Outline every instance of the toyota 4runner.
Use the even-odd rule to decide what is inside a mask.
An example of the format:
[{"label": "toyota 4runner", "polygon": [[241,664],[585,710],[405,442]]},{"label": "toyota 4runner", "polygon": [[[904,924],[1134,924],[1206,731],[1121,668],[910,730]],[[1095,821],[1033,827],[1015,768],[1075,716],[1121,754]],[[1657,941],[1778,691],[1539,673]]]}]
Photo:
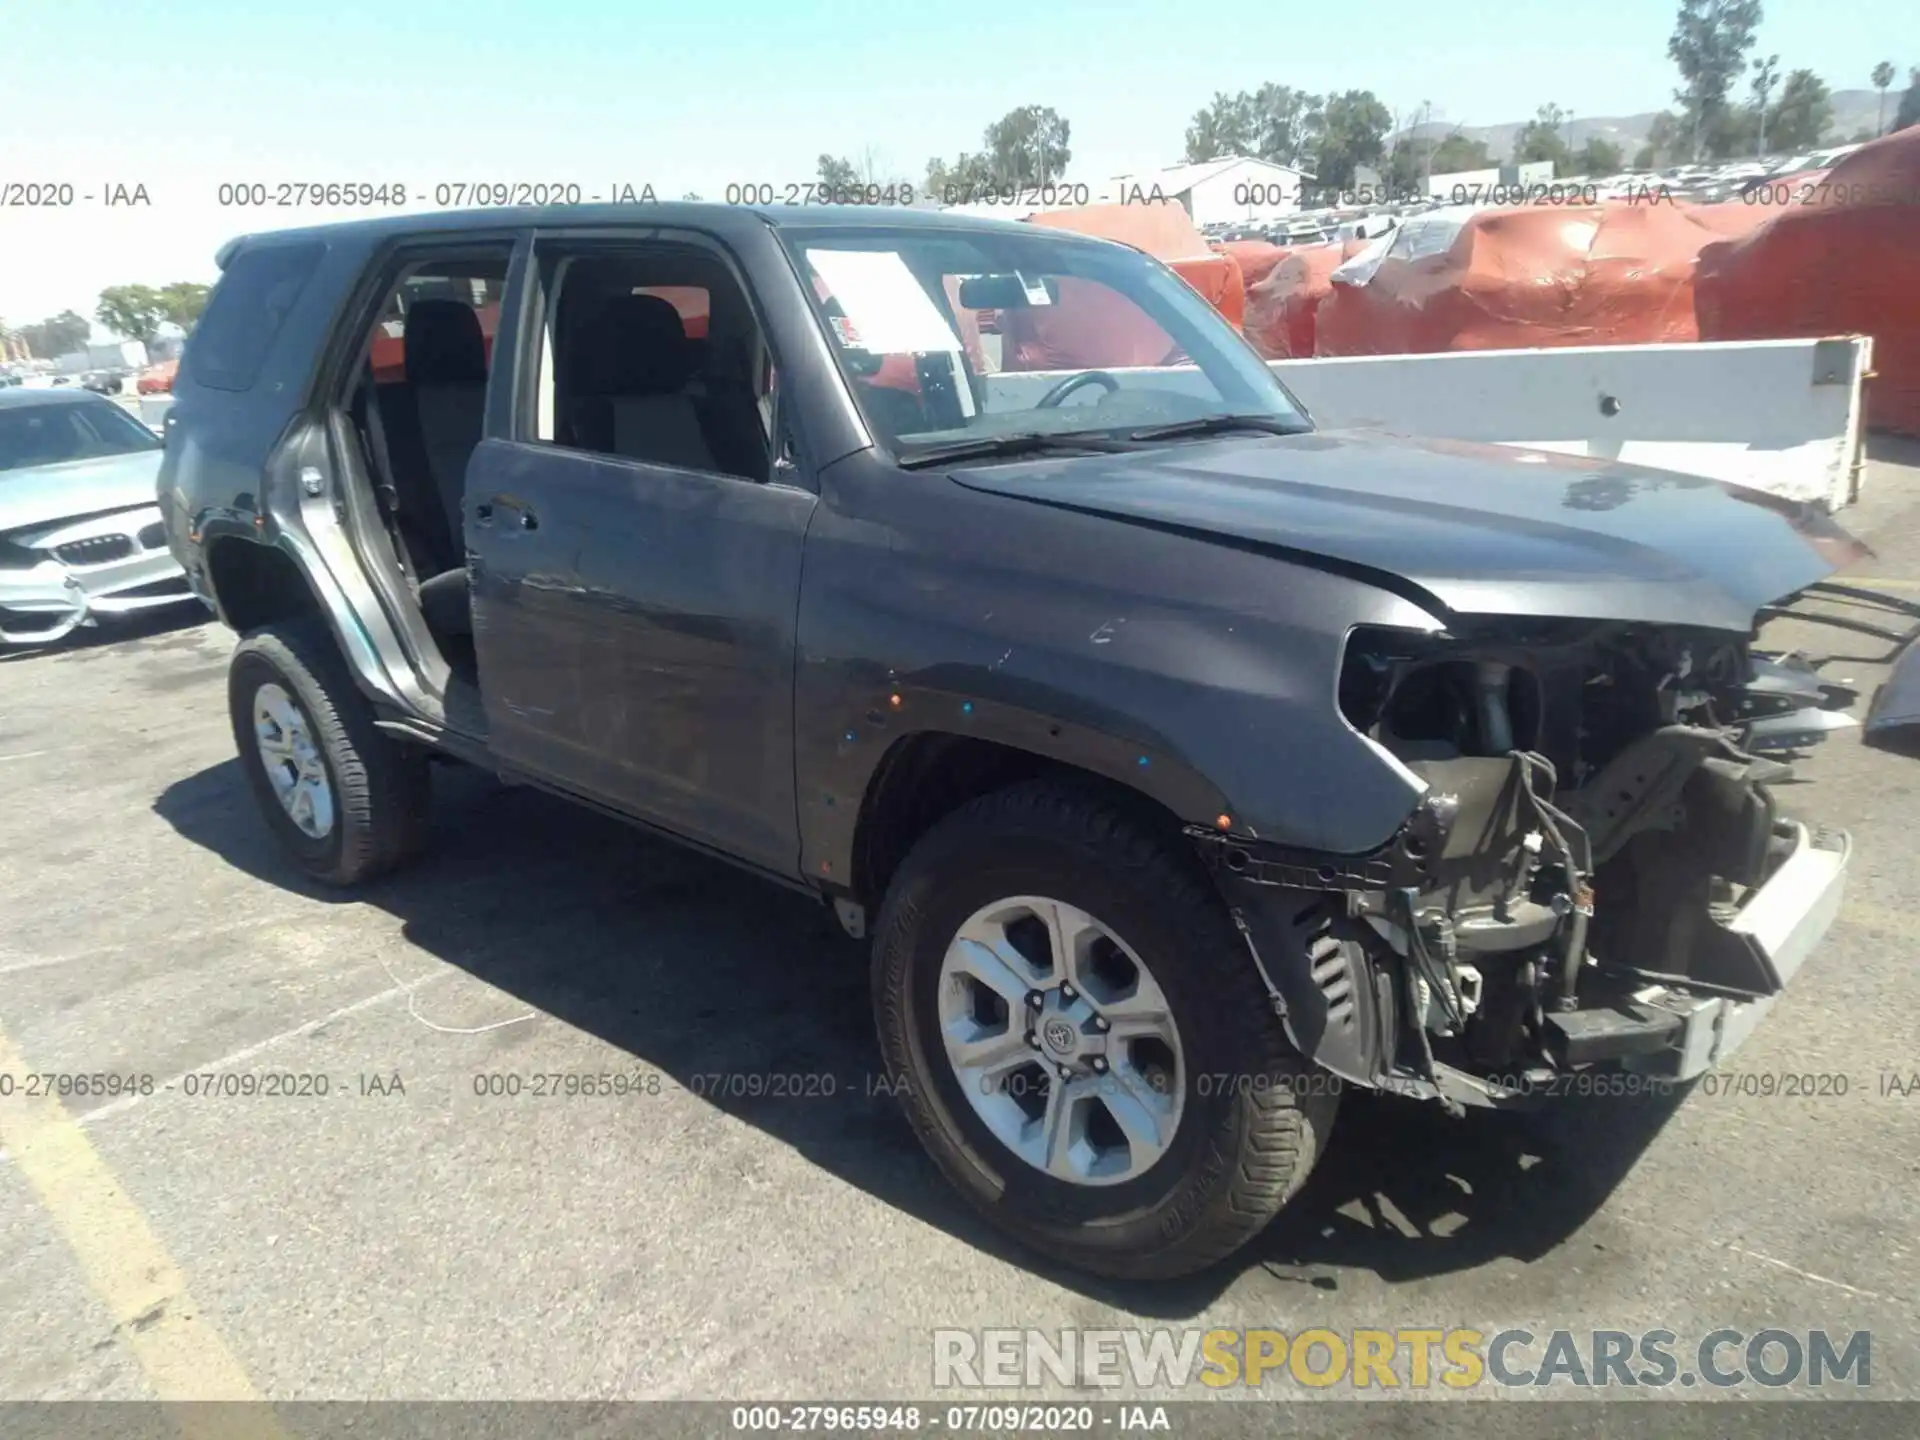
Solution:
[{"label": "toyota 4runner", "polygon": [[1165,266],[1124,247],[1048,229],[915,212],[654,206],[407,216],[238,239],[177,377],[158,489],[175,556],[240,640],[230,667],[231,727],[264,818],[307,873],[344,886],[401,865],[427,842],[430,759],[448,757],[591,804],[819,897],[872,949],[872,1000],[890,1080],[926,1148],[973,1204],[1026,1243],[1108,1275],[1179,1275],[1232,1253],[1303,1184],[1347,1086],[1395,1092],[1447,1110],[1517,1104],[1592,1066],[1686,1080],[1739,1045],[1825,932],[1838,907],[1850,845],[1777,809],[1778,750],[1818,738],[1852,697],[1803,664],[1754,651],[1760,620],[1859,551],[1832,522],[1732,485],[1538,452],[1320,431],[1243,340]]}]

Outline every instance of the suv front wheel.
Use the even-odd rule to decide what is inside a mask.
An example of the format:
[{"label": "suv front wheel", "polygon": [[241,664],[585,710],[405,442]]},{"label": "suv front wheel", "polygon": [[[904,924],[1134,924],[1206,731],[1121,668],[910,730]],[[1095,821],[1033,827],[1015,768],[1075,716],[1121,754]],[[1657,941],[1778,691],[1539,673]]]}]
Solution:
[{"label": "suv front wheel", "polygon": [[371,707],[354,685],[329,636],[306,624],[266,626],[247,635],[236,649],[229,668],[230,716],[239,760],[264,817],[292,858],[311,876],[331,885],[350,885],[400,866],[425,847],[429,822],[430,784],[426,754],[393,739],[376,728]]},{"label": "suv front wheel", "polygon": [[995,793],[965,805],[920,839],[892,883],[876,930],[874,1000],[888,1075],[923,1143],[952,1181],[993,1222],[1027,1244],[1088,1270],[1115,1277],[1167,1277],[1193,1272],[1225,1257],[1252,1237],[1302,1185],[1326,1139],[1338,1102],[1337,1080],[1310,1067],[1288,1044],[1238,930],[1201,871],[1138,824],[1095,798],[1043,782]]}]

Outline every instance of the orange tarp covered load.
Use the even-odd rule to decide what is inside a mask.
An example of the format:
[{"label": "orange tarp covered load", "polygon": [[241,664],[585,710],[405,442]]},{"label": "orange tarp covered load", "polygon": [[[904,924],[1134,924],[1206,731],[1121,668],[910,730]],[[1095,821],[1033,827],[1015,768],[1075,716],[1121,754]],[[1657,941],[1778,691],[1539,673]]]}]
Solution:
[{"label": "orange tarp covered load", "polygon": [[1343,242],[1308,246],[1293,250],[1258,282],[1249,286],[1245,330],[1250,343],[1267,359],[1311,358],[1315,353],[1315,330],[1317,311],[1332,289],[1330,277],[1336,267],[1365,248],[1367,242],[1351,240]]},{"label": "orange tarp covered load", "polygon": [[1814,338],[1857,333],[1874,337],[1873,376],[1865,385],[1866,424],[1873,428],[1920,435],[1920,126],[1869,143],[1840,160],[1824,175],[1775,185],[1776,196],[1788,203],[1774,206],[1764,224],[1742,238],[1708,246],[1702,251],[1695,301],[1700,337],[1705,340]]},{"label": "orange tarp covered load", "polygon": [[1666,200],[1440,211],[1408,220],[1387,239],[1336,271],[1316,321],[1316,354],[1333,356],[1490,349],[1684,342],[1697,339],[1693,290],[1696,259],[1704,245],[1723,238],[1742,218],[1730,213],[1702,219],[1699,208]]},{"label": "orange tarp covered load", "polygon": [[[1073,293],[1091,283],[1061,276],[1056,304],[1008,310],[1000,315],[1004,369],[1022,371],[1178,364],[1184,360],[1171,338],[1149,317],[1104,287],[1098,298]],[[1213,252],[1177,202],[1120,205],[1102,205],[1034,214],[1027,223],[1075,231],[1128,244],[1162,260],[1237,327],[1243,320],[1245,289],[1238,263],[1231,256]]]},{"label": "orange tarp covered load", "polygon": [[1291,253],[1291,247],[1277,245],[1263,240],[1239,240],[1216,242],[1211,246],[1216,252],[1232,256],[1240,266],[1244,284],[1249,292]]}]

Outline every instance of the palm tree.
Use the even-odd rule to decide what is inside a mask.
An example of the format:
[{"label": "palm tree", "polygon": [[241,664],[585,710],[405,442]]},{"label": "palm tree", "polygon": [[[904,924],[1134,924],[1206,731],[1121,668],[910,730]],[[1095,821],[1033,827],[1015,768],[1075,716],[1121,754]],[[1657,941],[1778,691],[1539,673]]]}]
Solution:
[{"label": "palm tree", "polygon": [[1871,79],[1874,86],[1879,92],[1879,106],[1876,127],[1876,135],[1884,133],[1884,103],[1887,90],[1895,78],[1895,68],[1891,62],[1883,61],[1874,67],[1871,73]]}]

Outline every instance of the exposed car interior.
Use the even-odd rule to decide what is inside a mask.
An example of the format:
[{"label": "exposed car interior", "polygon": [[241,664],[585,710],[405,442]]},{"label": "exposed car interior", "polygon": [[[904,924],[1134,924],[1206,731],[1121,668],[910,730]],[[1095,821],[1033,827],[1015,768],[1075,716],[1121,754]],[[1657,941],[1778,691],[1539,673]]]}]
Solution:
[{"label": "exposed car interior", "polygon": [[758,481],[768,476],[771,357],[743,291],[721,262],[704,252],[686,247],[568,258],[559,264],[550,340],[552,432],[539,437],[575,449],[679,468],[712,471]]},{"label": "exposed car interior", "polygon": [[[547,277],[551,330],[544,338],[536,441],[632,461],[762,480],[769,476],[773,361],[743,290],[720,260],[692,247],[661,246],[551,258]],[[389,537],[431,635],[456,680],[478,686],[463,520],[466,467],[484,432],[486,396],[508,257],[500,257],[428,263],[407,270],[389,293],[370,334],[349,413],[362,437]]]},{"label": "exposed car interior", "polygon": [[507,267],[505,257],[411,268],[388,295],[369,339],[350,414],[361,431],[393,549],[416,595],[424,618],[451,671],[470,682],[475,679],[462,522],[465,464],[482,436],[491,344]]}]

